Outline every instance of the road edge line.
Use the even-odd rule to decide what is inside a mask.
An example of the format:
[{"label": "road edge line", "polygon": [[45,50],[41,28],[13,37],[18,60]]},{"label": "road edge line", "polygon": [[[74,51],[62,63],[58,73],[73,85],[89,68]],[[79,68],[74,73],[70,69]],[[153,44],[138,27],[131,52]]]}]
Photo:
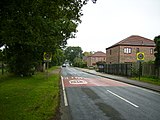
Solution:
[{"label": "road edge line", "polygon": [[63,79],[62,75],[61,77],[62,87],[63,94],[64,104],[66,106],[68,106],[68,102],[65,89]]}]

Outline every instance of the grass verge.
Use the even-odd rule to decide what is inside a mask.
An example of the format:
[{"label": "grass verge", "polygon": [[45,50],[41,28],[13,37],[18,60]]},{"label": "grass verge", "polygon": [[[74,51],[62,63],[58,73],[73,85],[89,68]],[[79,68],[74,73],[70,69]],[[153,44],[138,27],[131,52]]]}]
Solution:
[{"label": "grass verge", "polygon": [[156,85],[160,85],[160,80],[158,78],[148,77],[140,77],[140,81],[139,79],[138,77],[134,77],[130,79],[135,80],[144,82]]},{"label": "grass verge", "polygon": [[[60,90],[59,85],[60,87],[60,81],[59,74],[51,74],[47,80],[44,73],[37,73],[37,74],[31,77],[19,77],[7,76],[1,77],[0,82],[0,119],[3,120],[48,120],[52,119],[55,115],[59,106],[60,100]],[[58,68],[52,68],[53,70]]]}]

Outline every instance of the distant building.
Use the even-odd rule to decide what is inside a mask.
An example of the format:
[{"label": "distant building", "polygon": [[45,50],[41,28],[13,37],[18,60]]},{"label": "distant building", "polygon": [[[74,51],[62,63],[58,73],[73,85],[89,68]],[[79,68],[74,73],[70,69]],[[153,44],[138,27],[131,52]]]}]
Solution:
[{"label": "distant building", "polygon": [[89,67],[93,66],[92,67],[96,66],[96,63],[99,62],[105,62],[106,60],[106,54],[104,52],[98,51],[99,52],[95,52],[95,53],[91,55],[86,58],[87,66]]},{"label": "distant building", "polygon": [[107,64],[118,63],[126,63],[137,62],[136,56],[137,52],[144,52],[145,56],[145,60],[143,61],[148,61],[153,60],[155,59],[154,54],[155,45],[154,41],[140,36],[136,36],[135,35],[131,36],[117,43],[110,47],[106,48],[106,62]]}]

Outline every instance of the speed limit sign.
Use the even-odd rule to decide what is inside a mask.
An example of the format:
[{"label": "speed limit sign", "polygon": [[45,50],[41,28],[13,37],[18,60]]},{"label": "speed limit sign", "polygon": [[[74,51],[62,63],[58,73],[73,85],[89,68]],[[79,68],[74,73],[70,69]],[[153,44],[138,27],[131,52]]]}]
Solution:
[{"label": "speed limit sign", "polygon": [[52,53],[44,52],[43,57],[44,61],[47,62],[51,62],[52,57]]},{"label": "speed limit sign", "polygon": [[144,59],[144,53],[142,52],[138,52],[137,55],[137,60],[139,61],[143,61]]}]

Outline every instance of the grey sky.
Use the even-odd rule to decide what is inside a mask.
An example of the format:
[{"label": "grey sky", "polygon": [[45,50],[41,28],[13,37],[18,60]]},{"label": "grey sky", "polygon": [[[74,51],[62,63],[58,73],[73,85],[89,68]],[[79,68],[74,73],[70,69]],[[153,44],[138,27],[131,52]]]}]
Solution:
[{"label": "grey sky", "polygon": [[90,0],[89,2],[83,9],[82,23],[78,26],[78,32],[75,39],[69,39],[68,42],[68,46],[81,46],[83,51],[101,51],[105,52],[105,48],[109,47],[110,46],[123,39],[132,35],[139,35],[150,39],[154,39],[155,36],[160,35],[160,0],[97,0],[97,4],[93,4]]}]

